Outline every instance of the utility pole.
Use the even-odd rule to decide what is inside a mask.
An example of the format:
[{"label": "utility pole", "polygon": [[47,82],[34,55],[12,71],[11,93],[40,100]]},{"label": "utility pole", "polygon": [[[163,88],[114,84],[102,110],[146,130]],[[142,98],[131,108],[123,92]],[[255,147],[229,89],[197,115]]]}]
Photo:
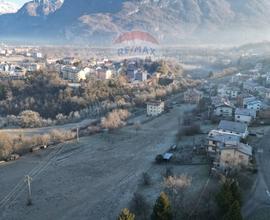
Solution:
[{"label": "utility pole", "polygon": [[79,142],[79,128],[77,126],[77,142]]},{"label": "utility pole", "polygon": [[25,178],[25,182],[27,183],[28,191],[28,195],[27,204],[28,206],[32,205],[32,200],[31,185],[32,179],[28,174]]}]

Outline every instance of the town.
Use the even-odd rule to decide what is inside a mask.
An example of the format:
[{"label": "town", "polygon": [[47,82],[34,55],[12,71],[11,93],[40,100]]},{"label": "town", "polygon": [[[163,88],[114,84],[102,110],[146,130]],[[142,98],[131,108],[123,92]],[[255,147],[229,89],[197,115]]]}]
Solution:
[{"label": "town", "polygon": [[[227,198],[222,198],[224,187],[235,187],[239,196],[232,200],[234,211],[230,215],[238,214],[248,219],[253,216],[264,215],[264,204],[269,201],[267,164],[270,105],[270,73],[263,62],[265,54],[255,55],[245,49],[227,55],[221,50],[212,50],[208,58],[203,54],[193,59],[193,50],[180,49],[166,52],[167,58],[153,57],[119,59],[115,56],[100,58],[92,58],[82,59],[80,53],[74,49],[68,49],[70,57],[56,57],[54,51],[47,48],[19,47],[2,46],[0,58],[0,70],[1,124],[0,173],[3,189],[0,194],[0,207],[4,210],[1,218],[10,219],[14,212],[10,205],[15,206],[25,216],[25,199],[32,213],[30,219],[35,219],[42,207],[49,207],[67,198],[67,190],[73,198],[78,194],[83,198],[95,219],[110,219],[112,214],[114,219],[123,209],[122,215],[135,214],[137,219],[148,219],[151,215],[151,207],[157,198],[170,201],[172,209],[171,215],[186,219],[218,219],[223,213],[228,214],[223,204]],[[76,216],[83,219],[90,212],[84,212],[85,205],[66,212],[67,216]],[[27,194],[24,176],[28,176],[28,183],[32,185],[31,197]],[[74,205],[71,201],[65,201],[59,208]],[[98,212],[105,203],[107,212]],[[52,215],[56,218],[60,217],[56,208]],[[258,197],[257,206],[250,205]],[[90,180],[96,187],[87,187]],[[88,196],[94,196],[96,200],[87,200]],[[198,78],[198,71],[206,76]],[[244,62],[250,62],[249,68]]]},{"label": "town", "polygon": [[0,220],[151,220],[270,220],[270,215],[270,47],[270,5],[269,0],[74,0],[0,0],[0,208]]}]

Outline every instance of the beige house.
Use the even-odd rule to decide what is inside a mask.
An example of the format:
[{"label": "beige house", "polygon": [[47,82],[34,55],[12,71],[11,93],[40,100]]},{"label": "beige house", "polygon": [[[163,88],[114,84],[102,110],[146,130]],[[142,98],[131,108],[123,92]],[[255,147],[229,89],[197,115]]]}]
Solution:
[{"label": "beige house", "polygon": [[100,67],[99,67],[97,68],[96,69],[96,75],[99,80],[107,80],[112,78],[113,74],[112,70]]},{"label": "beige house", "polygon": [[164,111],[165,106],[164,102],[160,101],[150,101],[152,102],[148,102],[147,105],[147,115],[150,116],[157,116],[163,113]]},{"label": "beige house", "polygon": [[188,89],[184,94],[184,101],[188,103],[196,104],[200,103],[199,102],[203,97],[203,93],[195,89]]},{"label": "beige house", "polygon": [[220,153],[220,149],[222,149],[227,145],[236,145],[241,142],[239,141],[241,140],[240,136],[229,133],[224,132],[216,130],[211,130],[208,135],[208,139],[207,137],[208,143],[208,147],[207,152],[208,150],[208,155],[212,157],[216,157],[216,155]]},{"label": "beige house", "polygon": [[219,164],[221,168],[232,168],[244,166],[248,166],[249,165],[252,158],[252,147],[248,145],[242,143],[238,143],[238,145],[233,145],[229,146],[229,145],[225,147],[220,150],[220,155],[218,161]]}]

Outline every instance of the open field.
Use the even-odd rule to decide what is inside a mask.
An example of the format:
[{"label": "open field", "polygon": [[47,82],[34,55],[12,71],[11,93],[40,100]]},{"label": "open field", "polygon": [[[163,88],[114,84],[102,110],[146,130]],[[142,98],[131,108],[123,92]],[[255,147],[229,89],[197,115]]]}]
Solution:
[{"label": "open field", "polygon": [[[79,143],[68,143],[48,150],[26,155],[20,160],[0,167],[0,179],[1,183],[0,200],[0,209],[1,207],[0,219],[14,219],[19,220],[24,219],[31,220],[41,219],[114,219],[121,209],[127,206],[137,188],[142,173],[146,171],[157,172],[158,176],[163,171],[163,167],[157,168],[153,163],[155,156],[159,153],[165,152],[171,144],[175,143],[175,135],[178,125],[177,116],[192,107],[184,105],[171,110],[173,111],[143,125],[139,131],[135,131],[134,127],[126,127],[112,133],[104,134],[100,134],[89,137],[82,138]],[[27,207],[26,202],[27,195],[26,186],[22,179],[28,174],[33,177],[32,187],[33,193],[33,206]],[[201,168],[205,174],[205,166],[184,167],[182,172],[179,166],[176,172],[189,174],[195,177]],[[194,184],[203,187],[206,178],[194,178],[195,182]]]}]

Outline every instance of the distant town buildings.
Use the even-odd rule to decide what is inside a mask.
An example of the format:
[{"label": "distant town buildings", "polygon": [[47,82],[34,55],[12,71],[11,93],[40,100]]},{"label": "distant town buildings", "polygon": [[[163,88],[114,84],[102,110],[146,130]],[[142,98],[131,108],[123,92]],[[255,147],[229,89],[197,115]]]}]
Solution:
[{"label": "distant town buildings", "polygon": [[198,90],[193,88],[194,89],[189,89],[185,92],[184,93],[184,101],[188,103],[198,104],[203,97],[203,93],[199,91]]}]

